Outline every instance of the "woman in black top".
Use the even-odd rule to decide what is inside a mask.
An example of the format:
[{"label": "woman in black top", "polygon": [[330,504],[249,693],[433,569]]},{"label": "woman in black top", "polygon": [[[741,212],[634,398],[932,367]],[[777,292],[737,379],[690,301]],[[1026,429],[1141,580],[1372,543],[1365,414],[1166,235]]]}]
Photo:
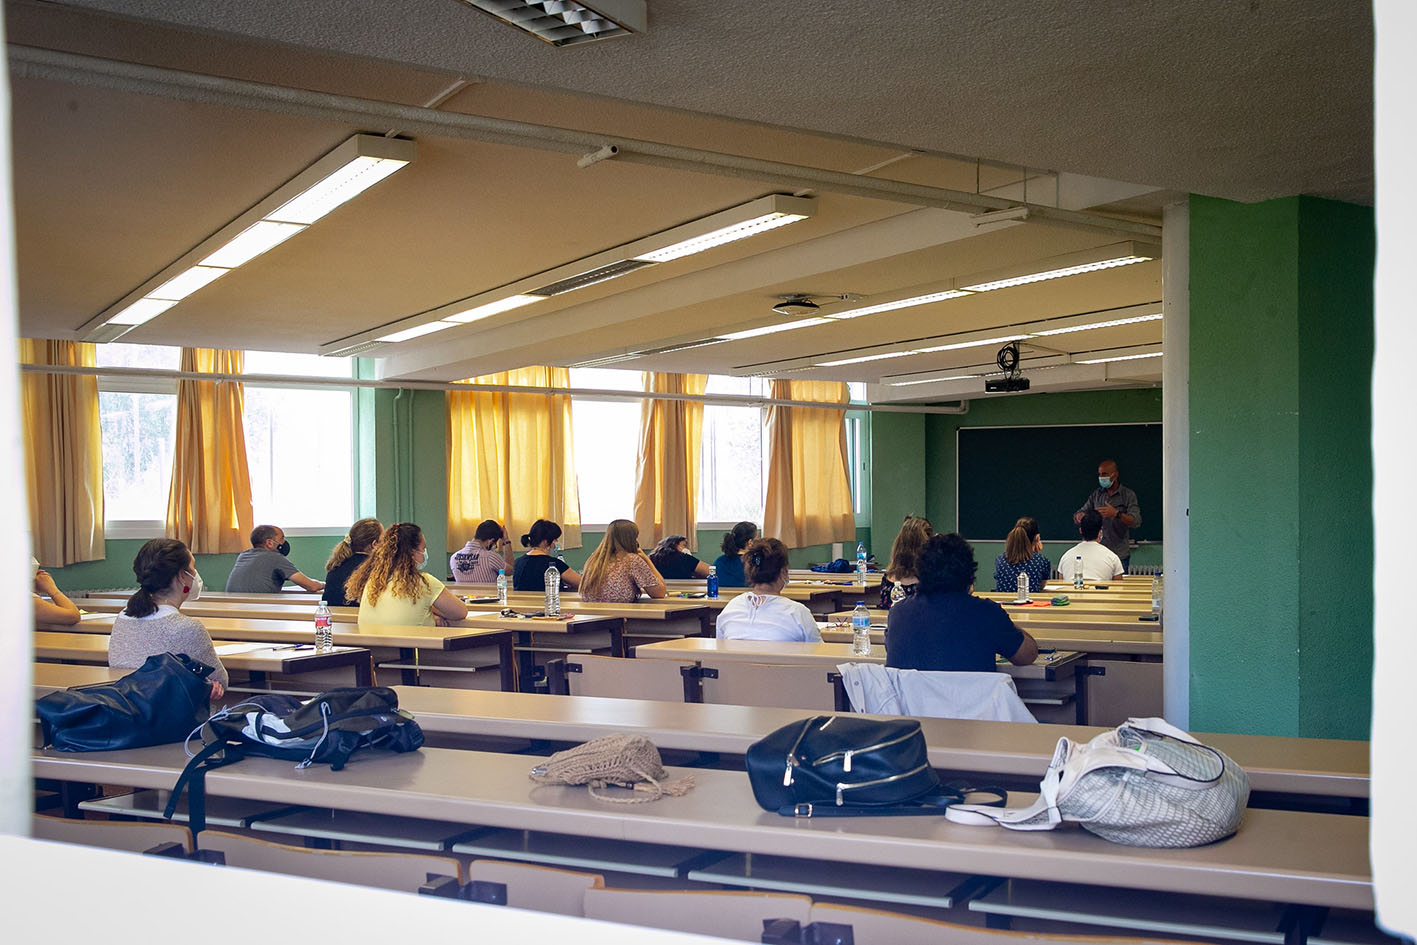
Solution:
[{"label": "woman in black top", "polygon": [[529,550],[515,561],[512,579],[513,590],[542,592],[545,587],[545,573],[548,567],[556,567],[561,573],[562,584],[573,590],[579,586],[581,575],[553,552],[553,546],[562,534],[561,526],[547,520],[536,520],[529,532],[521,537],[521,543]]},{"label": "woman in black top", "polygon": [[384,529],[376,518],[365,518],[354,523],[347,534],[333,550],[327,564],[327,574],[322,599],[331,606],[343,606],[358,607],[360,601],[347,598],[345,594],[346,582],[355,569],[367,559],[369,551],[382,535]]},{"label": "woman in black top", "polygon": [[688,552],[686,535],[670,535],[660,541],[648,557],[665,580],[676,579],[707,578],[709,571],[709,565]]}]

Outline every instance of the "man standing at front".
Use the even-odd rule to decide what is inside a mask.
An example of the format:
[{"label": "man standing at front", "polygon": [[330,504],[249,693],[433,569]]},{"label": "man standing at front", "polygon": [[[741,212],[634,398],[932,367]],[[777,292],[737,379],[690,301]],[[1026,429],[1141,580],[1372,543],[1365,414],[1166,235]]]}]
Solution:
[{"label": "man standing at front", "polygon": [[284,536],[283,530],[275,526],[261,525],[252,530],[250,537],[252,547],[239,554],[227,581],[225,591],[233,593],[278,593],[287,580],[309,591],[323,590],[323,582],[306,577],[287,557],[290,547]]},{"label": "man standing at front", "polygon": [[1120,484],[1119,471],[1115,461],[1108,459],[1098,465],[1098,486],[1074,515],[1074,523],[1081,523],[1084,513],[1093,508],[1102,516],[1101,544],[1113,552],[1121,561],[1124,569],[1129,565],[1130,551],[1130,530],[1141,525],[1141,516],[1136,495],[1132,490]]}]

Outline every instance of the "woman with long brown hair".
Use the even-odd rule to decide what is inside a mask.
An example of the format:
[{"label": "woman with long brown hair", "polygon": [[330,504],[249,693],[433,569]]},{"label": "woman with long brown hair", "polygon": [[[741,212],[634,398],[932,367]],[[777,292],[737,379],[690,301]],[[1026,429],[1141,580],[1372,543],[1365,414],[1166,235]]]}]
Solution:
[{"label": "woman with long brown hair", "polygon": [[655,599],[666,597],[667,589],[664,580],[639,544],[639,530],[637,525],[629,520],[619,519],[610,523],[601,543],[587,560],[582,573],[580,592],[583,601],[626,603],[636,602],[642,592]]},{"label": "woman with long brown hair", "polygon": [[420,569],[427,563],[427,548],[422,531],[416,524],[402,523],[389,527],[374,546],[368,558],[351,575],[346,585],[346,593],[352,598],[359,598],[359,624],[392,625],[447,625],[448,621],[464,619],[468,611],[466,604],[447,590],[441,581]]},{"label": "woman with long brown hair", "polygon": [[880,589],[879,607],[887,610],[898,601],[914,595],[918,585],[917,559],[921,548],[934,533],[930,522],[923,517],[907,515],[893,543],[889,566],[883,574]]},{"label": "woman with long brown hair", "polygon": [[359,598],[346,596],[346,584],[353,572],[368,558],[368,554],[383,532],[381,523],[375,518],[364,518],[354,523],[341,541],[335,546],[326,564],[327,572],[322,599],[332,606],[359,606]]},{"label": "woman with long brown hair", "polygon": [[1007,537],[1004,554],[997,555],[994,574],[995,590],[999,592],[1016,592],[1018,574],[1023,573],[1028,575],[1031,594],[1041,592],[1052,571],[1051,563],[1042,551],[1042,540],[1036,520],[1031,517],[1020,517]]}]

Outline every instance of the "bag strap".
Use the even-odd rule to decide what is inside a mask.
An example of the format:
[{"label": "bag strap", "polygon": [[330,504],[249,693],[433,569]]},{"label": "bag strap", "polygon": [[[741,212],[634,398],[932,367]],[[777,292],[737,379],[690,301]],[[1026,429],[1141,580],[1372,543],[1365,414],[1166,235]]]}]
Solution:
[{"label": "bag strap", "polygon": [[[205,774],[209,770],[237,762],[244,756],[239,744],[221,738],[206,745],[196,753],[184,768],[173,788],[163,815],[166,820],[172,820],[184,789],[188,790],[189,796],[188,812],[190,829],[195,836],[205,829]],[[222,754],[221,760],[212,760],[218,753]]]}]

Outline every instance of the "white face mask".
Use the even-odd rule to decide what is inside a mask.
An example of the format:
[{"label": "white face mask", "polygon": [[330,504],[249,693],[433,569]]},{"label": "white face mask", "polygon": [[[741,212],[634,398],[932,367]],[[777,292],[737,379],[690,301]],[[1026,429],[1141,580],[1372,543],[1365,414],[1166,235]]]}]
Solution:
[{"label": "white face mask", "polygon": [[419,569],[421,570],[425,569],[427,562],[427,556],[426,551],[414,552],[417,557],[415,559]]},{"label": "white face mask", "polygon": [[193,578],[190,587],[190,591],[186,599],[188,601],[194,601],[198,599],[204,589],[204,583],[199,573],[194,568],[192,571]]}]

